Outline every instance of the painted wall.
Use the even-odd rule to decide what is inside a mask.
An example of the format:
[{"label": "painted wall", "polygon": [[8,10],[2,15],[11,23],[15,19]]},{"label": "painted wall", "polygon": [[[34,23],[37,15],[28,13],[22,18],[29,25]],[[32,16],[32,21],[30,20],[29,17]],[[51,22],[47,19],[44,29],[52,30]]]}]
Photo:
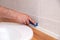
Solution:
[{"label": "painted wall", "polygon": [[0,5],[3,5],[9,8],[16,9],[16,10],[25,12],[31,16],[32,16],[37,19],[38,19],[38,21],[40,25],[40,26],[36,28],[40,29],[40,27],[41,27],[47,30],[56,34],[56,35],[60,35],[60,30],[59,32],[60,28],[60,1],[58,0],[0,0]]},{"label": "painted wall", "polygon": [[40,16],[41,14],[40,18],[42,18],[38,20],[40,20],[40,25],[44,28],[59,35],[60,35],[60,0],[41,0],[41,12]]}]

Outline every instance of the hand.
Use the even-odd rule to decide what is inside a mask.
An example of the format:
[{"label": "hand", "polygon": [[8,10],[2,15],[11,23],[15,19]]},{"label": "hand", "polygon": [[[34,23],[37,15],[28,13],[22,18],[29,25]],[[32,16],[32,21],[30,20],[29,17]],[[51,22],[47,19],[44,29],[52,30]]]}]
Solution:
[{"label": "hand", "polygon": [[2,17],[10,19],[13,19],[17,22],[23,24],[28,24],[29,26],[29,19],[33,24],[34,22],[35,21],[31,19],[31,17],[26,14],[25,14],[21,12],[16,11],[14,10],[8,9],[8,12],[3,14],[3,16]]}]

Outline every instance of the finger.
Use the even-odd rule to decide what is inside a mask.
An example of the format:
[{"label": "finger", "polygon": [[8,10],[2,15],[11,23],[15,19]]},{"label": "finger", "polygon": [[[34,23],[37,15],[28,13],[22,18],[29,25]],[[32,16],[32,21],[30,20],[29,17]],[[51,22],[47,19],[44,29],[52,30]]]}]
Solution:
[{"label": "finger", "polygon": [[34,25],[35,21],[31,18],[29,16],[29,21],[31,21]]},{"label": "finger", "polygon": [[27,24],[25,20],[24,24],[26,25]]},{"label": "finger", "polygon": [[23,20],[23,24],[26,24],[26,20]]},{"label": "finger", "polygon": [[26,25],[29,25],[29,20],[27,20],[26,23]]}]

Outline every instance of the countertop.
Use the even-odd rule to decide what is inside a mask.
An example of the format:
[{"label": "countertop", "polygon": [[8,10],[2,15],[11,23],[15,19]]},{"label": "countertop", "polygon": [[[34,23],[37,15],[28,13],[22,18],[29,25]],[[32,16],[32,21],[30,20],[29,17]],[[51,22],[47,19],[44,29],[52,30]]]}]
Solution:
[{"label": "countertop", "polygon": [[[40,31],[32,27],[29,28],[32,28],[34,36],[33,34],[33,36],[32,40],[56,40],[56,39]],[[12,19],[0,18],[0,22],[16,22],[16,21]],[[18,22],[17,21],[17,23],[18,23]]]}]

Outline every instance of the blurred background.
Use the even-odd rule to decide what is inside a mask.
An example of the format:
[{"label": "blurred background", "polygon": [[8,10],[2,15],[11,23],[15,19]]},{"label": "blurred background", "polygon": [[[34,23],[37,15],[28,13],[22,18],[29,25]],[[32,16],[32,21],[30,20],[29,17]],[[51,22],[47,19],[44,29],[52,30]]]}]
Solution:
[{"label": "blurred background", "polygon": [[35,21],[39,23],[39,24],[38,28],[37,26],[36,28],[44,32],[57,38],[59,38],[60,36],[60,0],[0,0],[0,5],[4,6],[8,8],[17,10],[18,11],[24,12],[29,15],[35,20],[37,20]]}]

